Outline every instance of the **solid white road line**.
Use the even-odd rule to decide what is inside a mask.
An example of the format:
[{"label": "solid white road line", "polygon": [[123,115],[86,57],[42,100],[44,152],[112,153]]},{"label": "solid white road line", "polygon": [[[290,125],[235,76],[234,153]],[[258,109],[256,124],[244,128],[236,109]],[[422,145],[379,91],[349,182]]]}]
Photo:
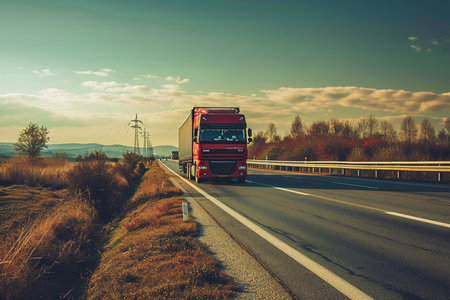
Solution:
[{"label": "solid white road line", "polygon": [[431,224],[448,228],[450,228],[450,224],[442,222],[432,220],[418,217],[413,216],[399,213],[393,212],[385,211],[385,213],[391,215],[399,217],[413,220],[425,223],[427,223]]},{"label": "solid white road line", "polygon": [[360,187],[372,189],[379,189],[378,187],[366,186],[365,185],[351,184],[339,182],[332,182],[335,184],[350,186]]},{"label": "solid white road line", "polygon": [[172,170],[164,164],[165,167],[192,187],[220,208],[226,212],[248,228],[299,263],[318,276],[350,299],[374,299],[357,288],[306,256],[302,254],[295,249],[263,229],[237,212],[198,187]]}]

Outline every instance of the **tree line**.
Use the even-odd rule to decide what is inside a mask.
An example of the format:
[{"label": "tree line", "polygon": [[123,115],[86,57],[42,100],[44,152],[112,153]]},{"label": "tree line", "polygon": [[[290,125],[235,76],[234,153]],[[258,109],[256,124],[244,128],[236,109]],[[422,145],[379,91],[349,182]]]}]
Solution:
[{"label": "tree line", "polygon": [[289,134],[283,137],[279,134],[275,123],[269,123],[265,131],[259,131],[254,135],[252,143],[249,147],[249,158],[276,160],[308,160],[317,161],[321,160],[338,161],[418,161],[439,160],[450,160],[450,118],[446,118],[444,125],[437,133],[429,119],[424,118],[420,124],[416,124],[415,118],[409,114],[401,121],[400,131],[396,131],[391,122],[385,120],[381,121],[372,115],[364,116],[357,122],[353,122],[346,120],[332,119],[328,121],[315,121],[309,127],[304,123],[298,114],[291,123]]}]

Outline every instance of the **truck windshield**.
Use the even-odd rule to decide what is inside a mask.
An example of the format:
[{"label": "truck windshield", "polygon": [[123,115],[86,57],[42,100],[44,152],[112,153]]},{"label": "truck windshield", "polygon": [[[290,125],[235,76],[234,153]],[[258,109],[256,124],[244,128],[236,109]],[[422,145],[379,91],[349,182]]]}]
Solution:
[{"label": "truck windshield", "polygon": [[245,143],[246,141],[245,129],[200,129],[200,142],[211,143]]}]

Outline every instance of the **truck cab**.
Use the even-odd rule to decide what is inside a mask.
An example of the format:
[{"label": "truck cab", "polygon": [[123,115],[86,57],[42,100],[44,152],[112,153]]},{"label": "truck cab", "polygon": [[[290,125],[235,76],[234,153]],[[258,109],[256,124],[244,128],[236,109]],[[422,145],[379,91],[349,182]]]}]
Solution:
[{"label": "truck cab", "polygon": [[240,113],[239,108],[222,108],[210,107],[206,108],[196,107],[192,109],[190,116],[189,115],[187,121],[192,117],[192,135],[188,134],[188,130],[181,130],[183,125],[186,127],[191,127],[185,123],[180,127],[179,135],[189,135],[193,138],[190,139],[192,158],[187,155],[182,159],[182,153],[187,154],[189,150],[182,145],[182,138],[187,143],[185,138],[179,137],[180,145],[180,166],[190,179],[194,179],[198,182],[209,179],[220,178],[235,179],[239,182],[244,182],[247,175],[247,144],[251,139],[251,129],[247,129],[246,119],[244,115]]}]

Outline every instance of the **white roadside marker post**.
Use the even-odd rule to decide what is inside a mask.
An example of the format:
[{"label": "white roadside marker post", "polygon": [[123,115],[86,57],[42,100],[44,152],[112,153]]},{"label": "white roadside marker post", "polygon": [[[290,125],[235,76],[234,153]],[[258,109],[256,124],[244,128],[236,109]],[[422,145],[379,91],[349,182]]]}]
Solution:
[{"label": "white roadside marker post", "polygon": [[183,221],[184,222],[190,221],[189,220],[189,206],[188,202],[183,202],[182,205]]}]

